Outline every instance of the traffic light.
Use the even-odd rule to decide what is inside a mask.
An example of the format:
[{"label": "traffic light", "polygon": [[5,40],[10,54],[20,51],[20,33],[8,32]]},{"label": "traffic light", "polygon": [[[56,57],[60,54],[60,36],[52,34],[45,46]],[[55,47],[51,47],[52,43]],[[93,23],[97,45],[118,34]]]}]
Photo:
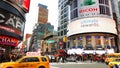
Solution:
[{"label": "traffic light", "polygon": [[63,38],[63,42],[67,42],[67,40],[68,40],[66,36],[64,37]]}]

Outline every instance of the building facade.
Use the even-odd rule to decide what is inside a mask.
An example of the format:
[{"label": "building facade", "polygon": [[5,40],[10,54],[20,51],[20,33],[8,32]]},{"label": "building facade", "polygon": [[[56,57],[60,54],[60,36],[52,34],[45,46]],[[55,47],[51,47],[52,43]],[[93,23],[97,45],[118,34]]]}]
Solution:
[{"label": "building facade", "polygon": [[64,49],[66,49],[68,44],[68,41],[64,42],[63,39],[66,38],[67,33],[68,29],[67,31],[67,27],[69,20],[69,11],[68,13],[69,9],[69,6],[67,4],[67,0],[58,0],[58,38],[57,43],[58,41],[58,45],[59,49],[61,47]]},{"label": "building facade", "polygon": [[114,19],[113,11],[112,6],[113,8],[112,3],[114,3],[110,0],[70,0],[68,1],[70,8],[70,23],[68,25],[68,31],[67,35],[71,42],[70,45],[70,47],[76,47],[81,46],[85,49],[90,50],[96,50],[100,48],[104,50],[107,48],[112,48],[117,52],[118,45],[117,42],[118,38],[117,34],[116,21]]},{"label": "building facade", "polygon": [[38,23],[42,23],[46,24],[48,21],[48,10],[46,5],[38,4],[39,9],[38,12],[39,10],[38,15]]},{"label": "building facade", "polygon": [[25,22],[26,18],[25,20],[25,15],[29,10],[29,8],[30,0],[26,0],[26,2],[22,0],[21,1],[23,2],[21,2],[18,0],[1,0],[0,3],[1,4],[0,7],[0,47],[5,48],[5,49],[7,52],[11,52],[11,50],[18,46],[19,42],[23,40],[24,32]]},{"label": "building facade", "polygon": [[58,16],[59,14],[58,19],[58,33],[59,39],[64,37],[65,35],[66,37],[67,31],[68,19],[69,19],[68,16],[69,12],[68,14],[68,9],[67,0],[59,0],[58,3],[58,9],[59,11]]}]

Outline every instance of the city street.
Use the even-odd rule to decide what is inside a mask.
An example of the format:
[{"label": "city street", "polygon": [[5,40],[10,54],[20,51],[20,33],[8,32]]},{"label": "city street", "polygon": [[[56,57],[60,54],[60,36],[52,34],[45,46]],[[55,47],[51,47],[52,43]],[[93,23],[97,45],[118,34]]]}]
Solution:
[{"label": "city street", "polygon": [[73,62],[68,62],[66,63],[50,63],[51,67],[50,65],[50,68],[108,68],[106,64],[105,63],[101,63],[93,62],[94,63],[86,62],[77,62],[79,63]]}]

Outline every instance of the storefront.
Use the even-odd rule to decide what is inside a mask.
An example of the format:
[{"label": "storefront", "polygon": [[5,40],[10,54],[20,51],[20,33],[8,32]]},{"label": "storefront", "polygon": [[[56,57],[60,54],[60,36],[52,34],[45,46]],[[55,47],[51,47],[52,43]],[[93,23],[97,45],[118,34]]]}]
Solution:
[{"label": "storefront", "polygon": [[79,45],[80,46],[84,47],[84,49],[89,50],[95,50],[93,49],[97,50],[101,49],[103,50],[107,48],[110,49],[110,48],[114,48],[116,50],[115,48],[118,47],[116,43],[117,41],[116,42],[117,36],[117,32],[115,22],[114,20],[107,18],[97,17],[93,17],[95,18],[89,18],[79,19],[75,21],[73,21],[70,23],[69,23],[68,27],[68,31],[67,35],[70,41],[70,47],[75,46],[76,49]]},{"label": "storefront", "polygon": [[76,47],[81,46],[85,48],[85,49],[89,49],[90,46],[92,49],[103,48],[108,47],[106,46],[114,47],[116,45],[115,38],[117,36],[109,34],[97,33],[92,33],[90,34],[83,34],[77,35],[70,37],[70,41],[72,41],[71,44],[71,48],[74,44],[75,46]]}]

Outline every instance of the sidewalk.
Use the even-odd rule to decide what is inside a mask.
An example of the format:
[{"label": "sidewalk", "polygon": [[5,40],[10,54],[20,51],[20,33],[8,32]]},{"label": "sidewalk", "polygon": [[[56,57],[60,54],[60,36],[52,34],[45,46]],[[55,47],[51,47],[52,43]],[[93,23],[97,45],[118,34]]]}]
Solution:
[{"label": "sidewalk", "polygon": [[63,63],[61,62],[57,63],[55,62],[50,63],[51,65],[60,64],[94,64],[98,62],[94,62],[86,61],[84,62],[78,61],[76,62],[67,62]]}]

